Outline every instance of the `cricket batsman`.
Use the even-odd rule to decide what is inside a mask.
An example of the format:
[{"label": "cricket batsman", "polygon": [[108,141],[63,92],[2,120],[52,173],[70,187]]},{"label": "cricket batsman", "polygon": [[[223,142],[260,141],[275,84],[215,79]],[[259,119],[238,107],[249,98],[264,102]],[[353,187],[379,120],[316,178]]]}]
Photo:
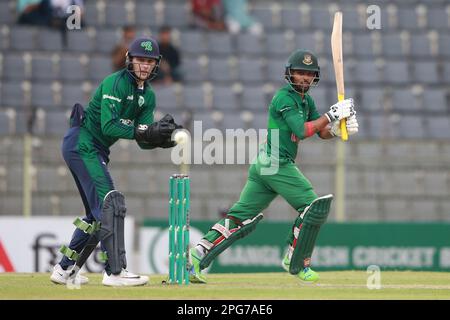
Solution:
[{"label": "cricket batsman", "polygon": [[[110,147],[119,139],[135,140],[141,149],[168,148],[175,146],[171,136],[173,131],[182,127],[176,124],[172,116],[168,115],[154,123],[155,93],[148,82],[156,77],[161,59],[157,42],[151,38],[138,38],[131,43],[126,54],[126,68],[107,76],[96,90],[86,110],[79,104],[74,105],[70,120],[70,127],[64,137],[62,145],[62,155],[73,176],[87,215],[82,219],[75,220],[76,229],[69,245],[61,248],[64,257],[54,268],[50,278],[54,283],[67,284],[72,266],[82,257],[86,259],[100,241],[106,262],[102,283],[107,286],[132,286],[143,285],[148,282],[148,277],[131,273],[126,269],[127,265],[124,238],[124,221],[126,214],[125,197],[115,187],[108,169]],[[89,280],[77,273],[78,283],[83,284]]]},{"label": "cricket batsman", "polygon": [[[287,84],[276,92],[268,108],[268,133],[267,140],[260,151],[257,158],[249,168],[247,181],[241,193],[240,198],[231,208],[226,216],[211,227],[209,231],[190,252],[190,280],[195,283],[206,283],[206,278],[201,273],[217,256],[237,240],[246,236],[252,232],[263,217],[263,211],[277,195],[281,195],[299,214],[294,223],[288,237],[288,250],[282,262],[283,268],[299,278],[303,282],[311,283],[319,280],[319,275],[311,269],[311,257],[320,227],[326,221],[333,196],[331,194],[319,197],[314,191],[310,181],[306,178],[295,164],[299,142],[316,134],[323,139],[329,139],[341,135],[339,124],[339,120],[346,119],[346,125],[349,135],[354,134],[359,130],[352,99],[346,99],[335,104],[323,116],[318,113],[313,99],[309,93],[311,87],[317,85],[320,79],[320,69],[317,58],[313,53],[305,50],[297,50],[289,56],[285,69],[285,79]],[[270,168],[275,166],[277,170],[270,172]]]}]

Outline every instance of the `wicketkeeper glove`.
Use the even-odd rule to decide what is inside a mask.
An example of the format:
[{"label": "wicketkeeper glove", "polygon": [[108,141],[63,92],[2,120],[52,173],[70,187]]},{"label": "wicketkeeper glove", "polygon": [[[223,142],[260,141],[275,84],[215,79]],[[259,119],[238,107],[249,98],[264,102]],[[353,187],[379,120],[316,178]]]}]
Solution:
[{"label": "wicketkeeper glove", "polygon": [[134,137],[137,142],[141,142],[148,143],[153,145],[157,145],[170,138],[174,130],[176,130],[176,125],[173,123],[157,121],[149,125],[138,125],[135,129]]}]

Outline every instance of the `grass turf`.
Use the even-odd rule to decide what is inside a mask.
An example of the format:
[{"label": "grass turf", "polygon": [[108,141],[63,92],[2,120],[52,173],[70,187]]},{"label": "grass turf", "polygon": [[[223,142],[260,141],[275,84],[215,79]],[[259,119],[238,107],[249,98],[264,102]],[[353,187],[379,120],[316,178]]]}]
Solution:
[{"label": "grass turf", "polygon": [[317,284],[303,285],[297,278],[286,273],[223,274],[207,274],[208,284],[191,284],[187,286],[169,285],[161,284],[167,276],[161,275],[151,275],[149,284],[141,287],[113,288],[101,285],[101,274],[86,274],[91,282],[78,289],[69,289],[65,286],[53,284],[49,279],[49,274],[41,273],[0,273],[0,299],[26,299],[72,300],[119,299],[123,300],[130,299],[174,299],[178,300],[201,299],[245,300],[260,299],[266,300],[289,299],[301,300],[306,299],[408,299],[450,299],[450,278],[448,272],[381,271],[381,289],[375,289],[369,290],[366,285],[368,274],[364,271],[342,271],[338,272],[320,272],[321,279]]}]

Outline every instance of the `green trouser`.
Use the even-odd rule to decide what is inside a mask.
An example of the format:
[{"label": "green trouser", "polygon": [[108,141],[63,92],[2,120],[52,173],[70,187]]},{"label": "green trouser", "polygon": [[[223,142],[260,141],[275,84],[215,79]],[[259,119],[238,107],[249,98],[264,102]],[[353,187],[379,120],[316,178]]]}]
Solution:
[{"label": "green trouser", "polygon": [[[250,166],[247,181],[241,193],[239,201],[235,203],[229,211],[227,215],[242,221],[248,219],[252,219],[270,205],[271,201],[278,195],[282,196],[292,207],[300,213],[317,197],[310,182],[300,171],[294,163],[281,164],[277,173],[273,175],[264,175],[262,170],[264,167],[260,162],[256,162]],[[210,230],[203,238],[212,243],[222,234],[215,230]],[[293,240],[293,232],[289,231],[288,243],[292,244]],[[298,227],[301,223],[301,219],[299,216],[293,224]],[[232,220],[230,220],[230,230],[238,225]],[[222,224],[223,219],[218,223]]]}]

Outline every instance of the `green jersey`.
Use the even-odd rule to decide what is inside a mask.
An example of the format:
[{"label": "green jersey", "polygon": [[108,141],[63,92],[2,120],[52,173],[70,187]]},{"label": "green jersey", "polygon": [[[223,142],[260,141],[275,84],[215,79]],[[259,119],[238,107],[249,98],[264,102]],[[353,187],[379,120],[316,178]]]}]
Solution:
[{"label": "green jersey", "polygon": [[[87,128],[91,135],[103,145],[108,148],[120,138],[129,139],[134,139],[134,134],[135,126],[142,124],[150,125],[154,121],[155,95],[150,85],[146,82],[143,89],[138,89],[135,81],[128,72],[124,69],[110,75],[103,80],[95,92],[85,112],[85,119],[81,127]],[[139,145],[143,148],[146,148],[144,143]]]},{"label": "green jersey", "polygon": [[273,134],[270,129],[278,129],[279,135],[279,157],[280,161],[294,162],[297,155],[298,147],[298,143],[300,139],[304,139],[304,123],[315,120],[321,116],[318,112],[311,96],[307,93],[303,98],[287,84],[276,92],[269,106],[268,126],[267,153],[270,157],[273,143],[272,138]]}]

